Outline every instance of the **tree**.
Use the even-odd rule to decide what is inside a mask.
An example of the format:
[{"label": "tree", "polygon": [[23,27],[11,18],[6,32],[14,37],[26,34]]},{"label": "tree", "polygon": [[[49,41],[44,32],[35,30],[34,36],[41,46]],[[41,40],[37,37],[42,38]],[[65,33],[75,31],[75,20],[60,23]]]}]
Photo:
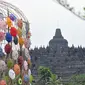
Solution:
[{"label": "tree", "polygon": [[53,73],[51,78],[50,79],[50,83],[49,81],[48,85],[61,85],[61,83],[59,79],[56,78],[58,77],[54,74]]},{"label": "tree", "polygon": [[79,75],[73,75],[68,83],[64,84],[67,85],[85,85],[85,74],[81,74]]},{"label": "tree", "polygon": [[40,85],[60,85],[60,81],[58,80],[56,75],[51,72],[49,68],[42,66],[40,66],[38,70],[39,75],[39,79],[37,83],[37,85],[39,84]]},{"label": "tree", "polygon": [[39,76],[40,80],[39,78],[39,83],[42,83],[40,84],[44,85],[48,82],[49,82],[50,79],[52,75],[52,73],[49,68],[42,66],[40,66],[38,70]]}]

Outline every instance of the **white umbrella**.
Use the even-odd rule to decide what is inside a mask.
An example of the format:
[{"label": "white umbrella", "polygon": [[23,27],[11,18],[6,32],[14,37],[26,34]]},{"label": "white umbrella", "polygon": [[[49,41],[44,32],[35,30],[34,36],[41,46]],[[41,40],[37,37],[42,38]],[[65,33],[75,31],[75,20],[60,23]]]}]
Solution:
[{"label": "white umbrella", "polygon": [[11,68],[9,71],[9,76],[11,79],[15,79],[15,73]]}]

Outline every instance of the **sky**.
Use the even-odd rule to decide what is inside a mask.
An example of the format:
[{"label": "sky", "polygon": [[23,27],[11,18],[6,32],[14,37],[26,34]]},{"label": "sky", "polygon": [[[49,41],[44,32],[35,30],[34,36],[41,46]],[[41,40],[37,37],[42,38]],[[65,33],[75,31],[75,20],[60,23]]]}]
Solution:
[{"label": "sky", "polygon": [[[49,43],[49,42],[53,37],[55,34],[55,30],[58,28],[60,28],[63,36],[64,36],[65,39],[67,39],[69,47],[70,46],[73,44],[77,47],[79,45],[83,45],[81,46],[85,47],[85,21],[82,20],[74,15],[63,7],[61,6],[53,0],[3,0],[6,1],[16,6],[21,10],[22,10],[25,15],[28,19],[30,23],[30,30],[32,34],[31,39],[31,44],[32,42],[31,48],[37,47],[44,46],[46,47]],[[81,11],[83,13],[85,12],[82,10],[85,5],[85,0],[68,0],[68,4],[69,2],[70,6],[74,6],[76,12]]]}]

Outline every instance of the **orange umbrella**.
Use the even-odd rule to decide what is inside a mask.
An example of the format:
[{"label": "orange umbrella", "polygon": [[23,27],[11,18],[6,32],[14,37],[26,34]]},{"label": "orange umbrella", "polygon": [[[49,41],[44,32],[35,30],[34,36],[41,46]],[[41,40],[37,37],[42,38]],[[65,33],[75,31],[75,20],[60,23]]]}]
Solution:
[{"label": "orange umbrella", "polygon": [[24,40],[21,36],[19,39],[19,45],[23,46],[22,45],[24,44]]},{"label": "orange umbrella", "polygon": [[16,75],[20,74],[20,68],[18,64],[15,64],[14,66],[14,70]]},{"label": "orange umbrella", "polygon": [[10,18],[8,17],[6,18],[6,22],[9,28],[10,27],[12,26],[12,22]]}]

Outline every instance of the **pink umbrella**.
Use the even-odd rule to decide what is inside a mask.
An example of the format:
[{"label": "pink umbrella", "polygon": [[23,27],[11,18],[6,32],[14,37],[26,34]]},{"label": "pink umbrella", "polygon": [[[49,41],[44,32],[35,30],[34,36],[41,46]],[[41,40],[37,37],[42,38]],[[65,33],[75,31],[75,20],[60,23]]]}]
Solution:
[{"label": "pink umbrella", "polygon": [[0,29],[5,30],[6,30],[6,26],[7,26],[5,21],[0,19]]},{"label": "pink umbrella", "polygon": [[5,38],[5,33],[4,32],[0,32],[0,41],[3,41]]}]

